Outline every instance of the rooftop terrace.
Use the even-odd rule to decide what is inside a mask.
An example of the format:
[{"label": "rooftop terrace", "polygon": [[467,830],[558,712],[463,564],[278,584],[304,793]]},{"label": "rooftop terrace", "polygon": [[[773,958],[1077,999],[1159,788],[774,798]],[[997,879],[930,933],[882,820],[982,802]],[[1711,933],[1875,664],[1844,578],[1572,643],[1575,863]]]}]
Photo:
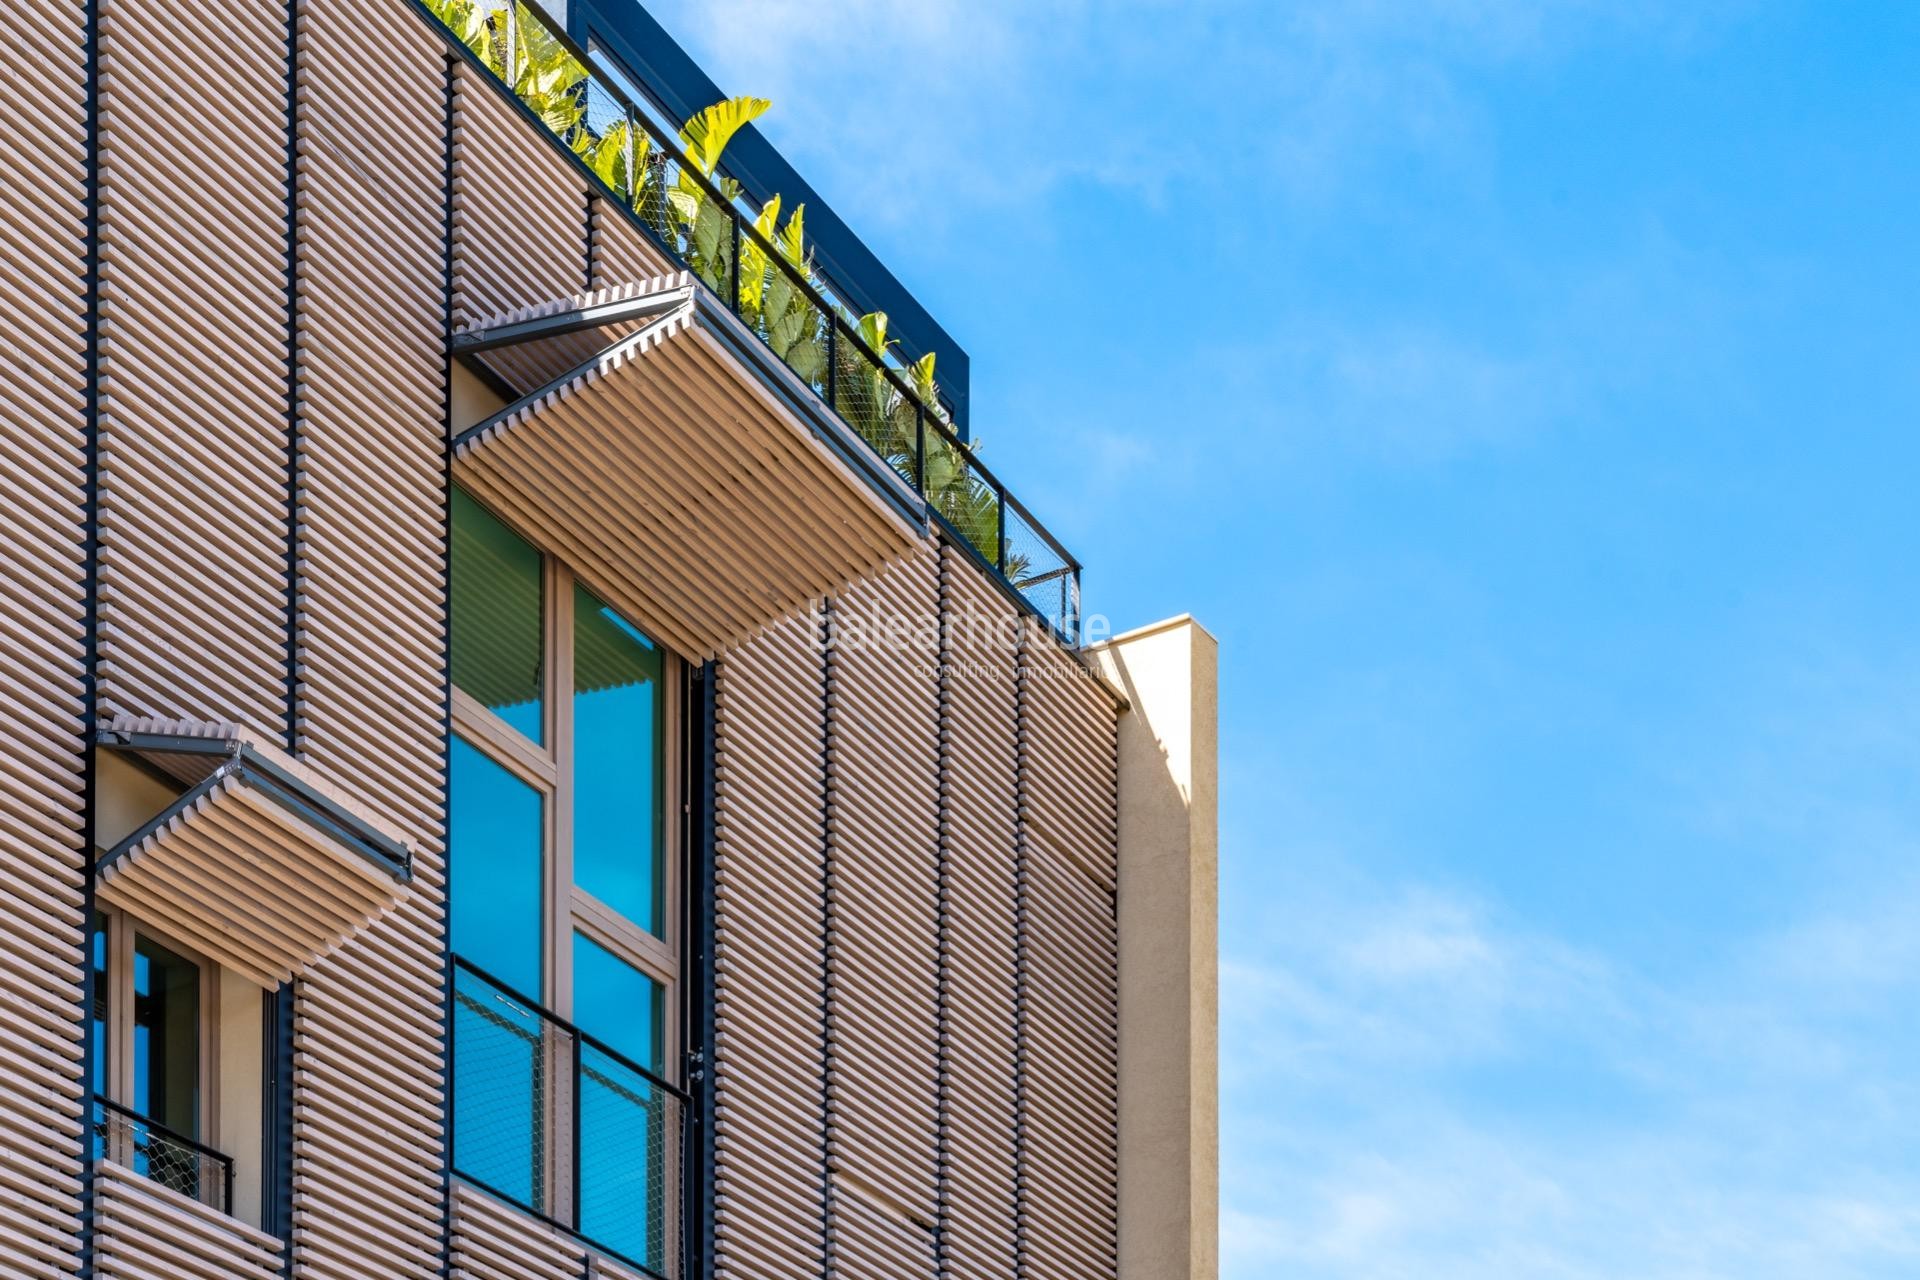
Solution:
[{"label": "rooftop terrace", "polygon": [[[914,303],[910,308],[924,324],[918,358],[906,359],[885,311],[858,309],[876,297],[908,298],[876,262],[881,284],[830,279],[806,226],[804,207],[774,191],[757,203],[721,158],[730,140],[768,106],[762,99],[738,98],[709,105],[676,129],[665,114],[676,95],[649,91],[627,58],[617,58],[574,6],[573,20],[525,0],[419,0],[463,56],[478,65],[669,257],[683,265],[915,493],[925,512],[1071,646],[1080,640],[1079,564],[979,458],[964,430],[965,389],[950,393],[935,376],[939,352],[924,347],[925,329],[939,330]],[[857,260],[865,249],[844,232],[838,257]],[[761,163],[758,178],[789,170]]]}]

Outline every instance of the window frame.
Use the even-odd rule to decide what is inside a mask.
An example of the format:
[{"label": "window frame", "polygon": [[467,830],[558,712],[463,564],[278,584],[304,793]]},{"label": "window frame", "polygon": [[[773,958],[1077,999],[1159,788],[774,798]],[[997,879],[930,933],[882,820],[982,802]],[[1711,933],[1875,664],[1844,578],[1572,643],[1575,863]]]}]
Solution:
[{"label": "window frame", "polygon": [[659,738],[654,755],[660,779],[656,811],[661,933],[656,935],[574,884],[574,614],[576,585],[607,607],[604,594],[469,491],[474,504],[541,554],[543,737],[538,744],[461,688],[452,685],[450,731],[541,795],[542,806],[542,989],[532,993],[551,1014],[574,1024],[573,935],[576,929],[653,981],[660,989],[659,1063],[641,1063],[671,1085],[682,1086],[681,951],[684,929],[682,894],[686,810],[681,752],[673,748],[684,723],[682,658],[649,636],[662,658],[659,688]]},{"label": "window frame", "polygon": [[[106,1025],[102,1098],[223,1154],[218,1099],[220,965],[120,907],[100,903],[94,909],[105,921],[107,938],[104,971],[106,1006]],[[196,1122],[191,1132],[158,1119],[133,1104],[135,1005],[135,935],[162,946],[195,966],[198,972]],[[90,935],[88,962],[92,963],[92,940]]]}]

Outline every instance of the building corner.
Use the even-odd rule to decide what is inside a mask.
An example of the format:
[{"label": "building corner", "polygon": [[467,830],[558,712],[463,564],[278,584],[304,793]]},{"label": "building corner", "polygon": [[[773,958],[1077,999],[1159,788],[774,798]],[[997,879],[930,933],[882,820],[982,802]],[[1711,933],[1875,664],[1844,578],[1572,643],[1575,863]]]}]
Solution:
[{"label": "building corner", "polygon": [[1198,622],[1184,616],[1127,633],[1087,651],[1100,670],[1130,701],[1118,731],[1119,989],[1119,1280],[1216,1280],[1218,1273],[1217,642]]}]

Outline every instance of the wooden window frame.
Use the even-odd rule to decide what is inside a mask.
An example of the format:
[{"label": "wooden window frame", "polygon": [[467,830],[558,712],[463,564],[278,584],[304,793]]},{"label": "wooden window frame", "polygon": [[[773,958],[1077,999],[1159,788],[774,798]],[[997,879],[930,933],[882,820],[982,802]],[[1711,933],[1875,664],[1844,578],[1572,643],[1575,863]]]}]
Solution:
[{"label": "wooden window frame", "polygon": [[[134,981],[135,936],[144,937],[194,964],[199,973],[198,1010],[198,1132],[185,1135],[204,1145],[223,1152],[219,1119],[219,1052],[220,966],[191,947],[120,908],[102,904],[96,908],[106,923],[105,993],[107,1002],[103,1096],[109,1101],[138,1112],[133,1105]],[[88,963],[92,963],[92,940],[89,936]],[[115,1152],[109,1156],[125,1164]]]},{"label": "wooden window frame", "polygon": [[[662,658],[659,686],[660,738],[654,756],[660,775],[658,813],[660,936],[574,885],[573,701],[575,585],[599,600],[606,598],[549,553],[541,551],[543,741],[537,743],[466,692],[454,686],[451,699],[451,732],[541,795],[542,810],[542,943],[540,991],[532,992],[553,1015],[575,1024],[572,939],[576,930],[653,981],[659,989],[658,1064],[642,1064],[676,1087],[681,1082],[681,1002],[682,882],[687,821],[681,753],[674,748],[683,727],[683,660],[649,636]],[[548,1212],[565,1221],[571,1202],[570,1163],[561,1147],[568,1129],[564,1122],[548,1125]],[[488,514],[538,550],[538,543],[480,502]],[[549,1103],[561,1114],[571,1105],[563,1090],[551,1090]]]}]

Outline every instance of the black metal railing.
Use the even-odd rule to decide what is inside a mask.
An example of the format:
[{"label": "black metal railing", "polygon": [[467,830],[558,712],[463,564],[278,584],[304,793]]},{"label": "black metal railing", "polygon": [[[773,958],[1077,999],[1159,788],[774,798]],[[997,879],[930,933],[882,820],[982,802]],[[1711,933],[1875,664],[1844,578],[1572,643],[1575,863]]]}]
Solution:
[{"label": "black metal railing", "polygon": [[819,277],[801,237],[741,206],[741,190],[723,172],[685,163],[680,141],[526,0],[419,0],[460,46],[566,147],[661,248],[691,271],[924,500],[927,512],[1017,592],[1070,646],[1080,639],[1080,564],[955,434],[928,365],[902,366],[876,323],[853,314]]},{"label": "black metal railing", "polygon": [[231,1157],[115,1102],[95,1097],[92,1127],[94,1159],[108,1159],[154,1182],[231,1215],[234,1162]]},{"label": "black metal railing", "polygon": [[686,1093],[468,962],[455,958],[452,996],[453,1168],[461,1178],[580,1238],[591,1247],[663,1280],[681,1276],[685,1244],[680,1213],[690,1137]]}]

